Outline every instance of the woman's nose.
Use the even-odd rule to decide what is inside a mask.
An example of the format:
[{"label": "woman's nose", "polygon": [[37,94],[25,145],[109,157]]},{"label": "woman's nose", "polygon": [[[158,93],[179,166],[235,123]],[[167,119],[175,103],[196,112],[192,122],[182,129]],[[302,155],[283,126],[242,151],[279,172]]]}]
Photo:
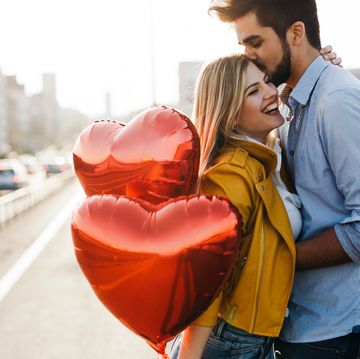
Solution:
[{"label": "woman's nose", "polygon": [[265,98],[268,98],[273,97],[278,95],[277,89],[274,84],[270,83],[265,83]]}]

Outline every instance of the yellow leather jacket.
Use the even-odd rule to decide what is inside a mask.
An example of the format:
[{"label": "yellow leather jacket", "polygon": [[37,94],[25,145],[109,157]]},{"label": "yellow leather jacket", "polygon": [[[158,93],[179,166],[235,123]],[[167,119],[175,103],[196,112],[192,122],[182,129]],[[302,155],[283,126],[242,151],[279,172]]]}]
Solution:
[{"label": "yellow leather jacket", "polygon": [[253,334],[274,337],[278,336],[284,320],[293,281],[295,266],[295,245],[288,217],[282,200],[273,182],[271,174],[275,169],[277,160],[275,152],[270,149],[255,143],[246,141],[240,141],[234,146],[228,146],[223,149],[211,168],[206,171],[202,179],[201,188],[202,193],[225,196],[236,206],[242,216],[243,224],[243,232],[242,243],[238,262],[231,279],[220,295],[208,309],[192,324],[204,326],[215,326],[219,314],[229,324]]}]

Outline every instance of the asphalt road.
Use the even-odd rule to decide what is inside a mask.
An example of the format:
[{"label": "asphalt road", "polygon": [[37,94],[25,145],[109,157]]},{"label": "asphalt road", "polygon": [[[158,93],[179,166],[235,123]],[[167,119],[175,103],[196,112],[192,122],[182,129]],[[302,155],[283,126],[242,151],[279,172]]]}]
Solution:
[{"label": "asphalt road", "polygon": [[[125,327],[107,311],[93,293],[87,281],[81,272],[75,259],[70,232],[70,218],[68,217],[44,248],[0,301],[0,359],[105,359],[126,358],[137,359],[156,358],[157,354],[139,337]],[[5,275],[19,263],[19,259],[36,240],[46,227],[54,221],[81,189],[74,180],[60,192],[15,219],[0,230],[0,285]]]}]

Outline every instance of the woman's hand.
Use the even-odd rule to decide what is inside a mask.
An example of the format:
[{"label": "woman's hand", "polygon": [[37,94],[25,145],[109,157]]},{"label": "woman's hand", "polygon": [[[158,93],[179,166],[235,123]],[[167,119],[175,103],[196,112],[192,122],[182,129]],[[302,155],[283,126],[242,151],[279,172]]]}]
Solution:
[{"label": "woman's hand", "polygon": [[212,329],[211,327],[206,327],[194,325],[190,325],[184,332],[181,346],[179,355],[179,359],[201,359],[201,357],[209,336]]},{"label": "woman's hand", "polygon": [[337,55],[333,50],[331,45],[329,45],[325,47],[321,49],[320,48],[320,53],[324,59],[331,62],[332,64],[341,66],[342,60],[341,58],[337,56]]}]

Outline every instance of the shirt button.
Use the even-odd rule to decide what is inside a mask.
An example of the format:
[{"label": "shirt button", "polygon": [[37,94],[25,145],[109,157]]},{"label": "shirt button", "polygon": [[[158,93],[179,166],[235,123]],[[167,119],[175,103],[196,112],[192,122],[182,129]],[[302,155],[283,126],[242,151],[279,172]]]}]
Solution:
[{"label": "shirt button", "polygon": [[263,191],[265,190],[265,186],[261,185],[263,186],[260,186],[260,190]]},{"label": "shirt button", "polygon": [[293,156],[294,155],[294,151],[292,151],[294,150],[290,151],[290,155]]}]

